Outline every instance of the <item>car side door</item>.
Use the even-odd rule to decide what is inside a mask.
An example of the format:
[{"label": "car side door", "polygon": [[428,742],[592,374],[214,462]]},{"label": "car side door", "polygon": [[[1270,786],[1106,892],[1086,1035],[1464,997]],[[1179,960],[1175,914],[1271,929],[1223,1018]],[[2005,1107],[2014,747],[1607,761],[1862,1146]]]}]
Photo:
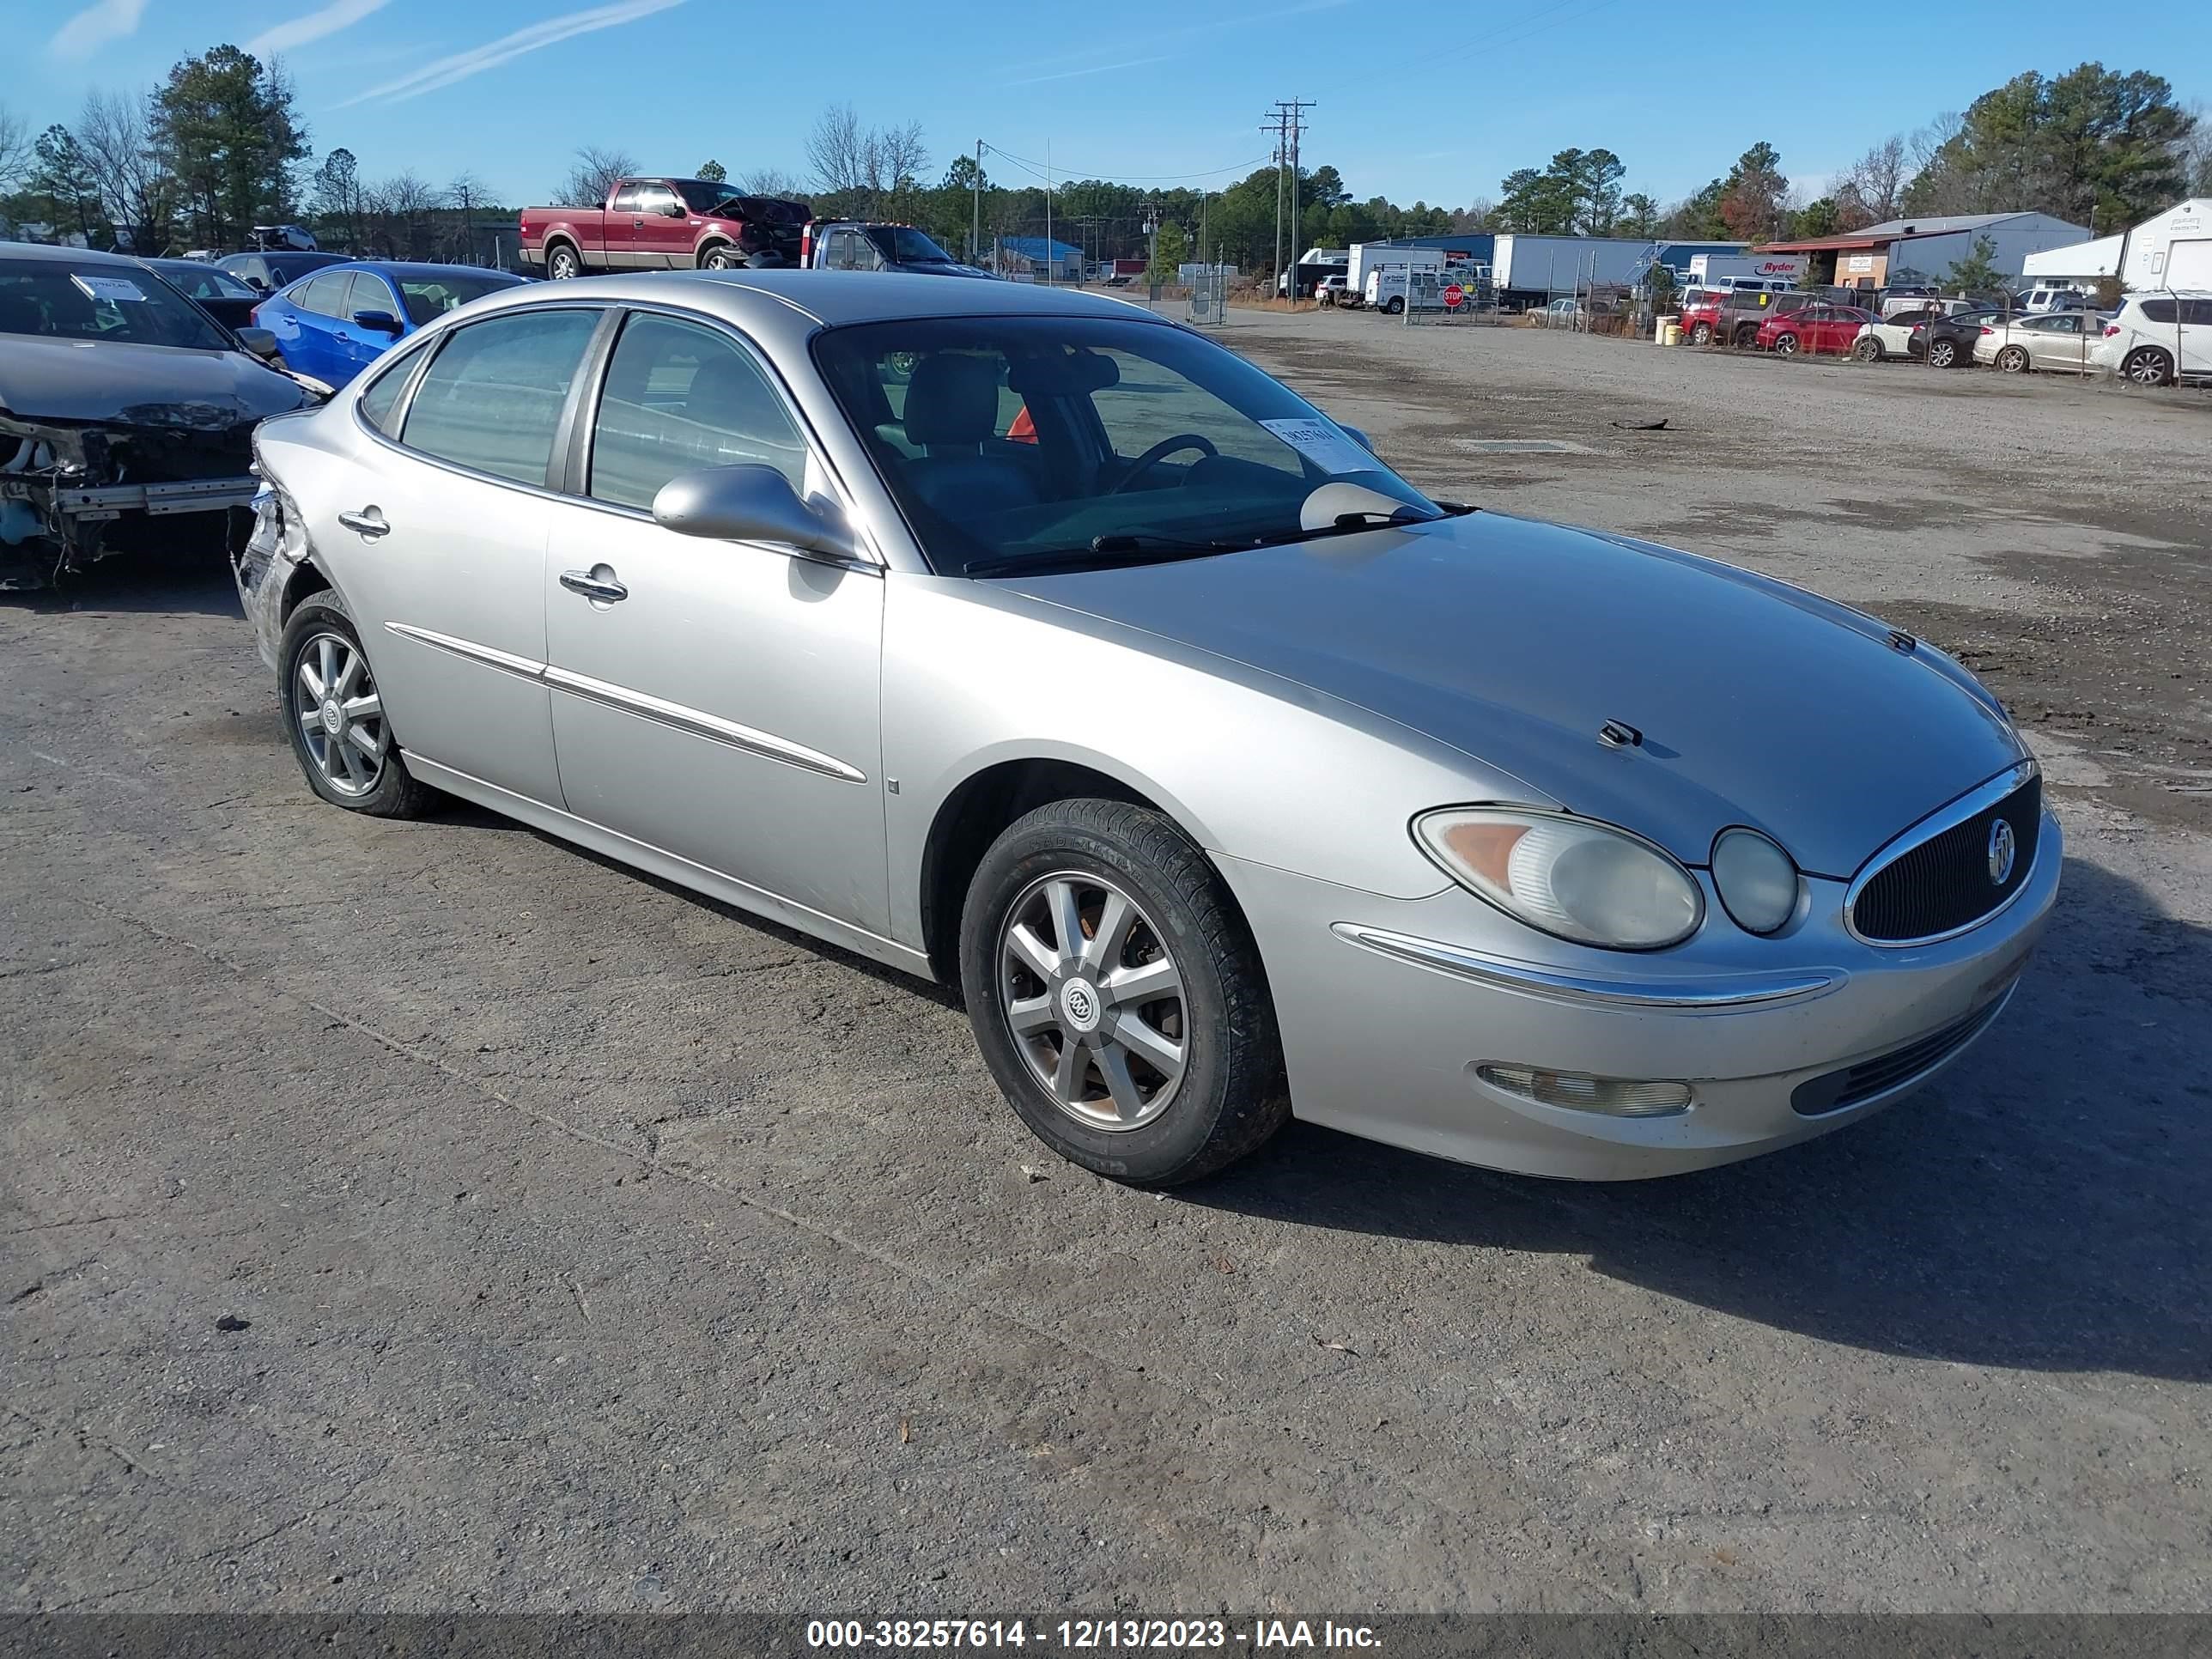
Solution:
[{"label": "car side door", "polygon": [[[355,405],[354,463],[320,506],[329,516],[307,526],[359,626],[394,736],[428,782],[441,768],[556,810],[562,801],[545,680],[544,563],[556,457],[565,455],[572,398],[603,311],[589,305],[550,304],[501,312],[444,331],[383,368]],[[387,376],[406,376],[402,394],[388,399]]]},{"label": "car side door", "polygon": [[827,921],[881,937],[888,927],[879,695],[884,575],[873,562],[824,561],[776,544],[701,538],[663,528],[650,510],[660,486],[684,472],[745,462],[775,465],[802,495],[843,511],[842,491],[775,374],[751,343],[720,325],[641,308],[629,312],[606,356],[570,458],[570,501],[555,509],[544,602],[555,739],[569,812],[739,885],[741,901],[811,927]]},{"label": "car side door", "polygon": [[619,183],[603,216],[603,251],[600,262],[605,269],[617,270],[637,268],[639,264],[636,243],[642,220],[637,208],[641,185],[634,179]]},{"label": "car side door", "polygon": [[693,267],[693,234],[685,206],[675,190],[664,183],[648,182],[640,185],[633,220],[634,252],[638,266],[656,269]]},{"label": "car side door", "polygon": [[[332,331],[334,355],[342,362],[347,380],[368,366],[389,349],[405,328],[405,313],[399,297],[385,277],[374,270],[362,270],[351,273],[351,284],[337,327]],[[391,319],[399,327],[392,329],[369,326],[359,320],[363,315],[380,315]]]},{"label": "car side door", "polygon": [[2052,312],[2033,320],[2026,337],[2032,364],[2038,368],[2080,372],[2086,363],[2087,343],[2082,331],[2083,313],[2071,310]]},{"label": "car side door", "polygon": [[350,273],[322,273],[310,276],[282,293],[283,305],[272,307],[280,352],[289,368],[335,386],[350,376],[343,370],[334,337],[338,308],[344,304],[350,289]]}]

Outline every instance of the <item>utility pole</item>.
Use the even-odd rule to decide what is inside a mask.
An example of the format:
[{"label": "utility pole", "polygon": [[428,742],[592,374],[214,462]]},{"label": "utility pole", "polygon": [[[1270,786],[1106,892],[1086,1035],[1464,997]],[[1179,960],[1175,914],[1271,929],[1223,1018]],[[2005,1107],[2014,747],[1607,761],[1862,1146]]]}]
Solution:
[{"label": "utility pole", "polygon": [[1261,131],[1274,132],[1278,182],[1276,222],[1275,269],[1284,297],[1294,299],[1284,252],[1285,167],[1289,168],[1289,220],[1293,260],[1297,246],[1299,210],[1298,145],[1304,125],[1304,111],[1316,106],[1316,100],[1279,100],[1261,124]]},{"label": "utility pole", "polygon": [[985,142],[979,138],[975,143],[975,174],[973,182],[973,222],[969,252],[971,264],[980,256],[981,208],[981,186],[982,179],[982,156]]}]

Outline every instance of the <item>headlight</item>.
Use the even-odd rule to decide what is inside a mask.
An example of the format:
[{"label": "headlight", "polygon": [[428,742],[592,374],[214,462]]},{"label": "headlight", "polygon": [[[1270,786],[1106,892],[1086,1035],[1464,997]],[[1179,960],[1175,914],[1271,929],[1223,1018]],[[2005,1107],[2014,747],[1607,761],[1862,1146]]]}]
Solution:
[{"label": "headlight", "polygon": [[1527,808],[1457,807],[1427,812],[1413,823],[1416,841],[1455,880],[1500,909],[1540,931],[1574,941],[1612,949],[1652,950],[1676,944],[1695,932],[1703,918],[1702,890],[1685,869],[1661,849],[1630,833],[1594,822]]},{"label": "headlight", "polygon": [[1801,885],[1799,872],[1787,853],[1767,836],[1748,829],[1727,830],[1717,839],[1711,860],[1715,888],[1729,915],[1749,933],[1763,935],[1776,932],[1786,923],[1796,908]]}]

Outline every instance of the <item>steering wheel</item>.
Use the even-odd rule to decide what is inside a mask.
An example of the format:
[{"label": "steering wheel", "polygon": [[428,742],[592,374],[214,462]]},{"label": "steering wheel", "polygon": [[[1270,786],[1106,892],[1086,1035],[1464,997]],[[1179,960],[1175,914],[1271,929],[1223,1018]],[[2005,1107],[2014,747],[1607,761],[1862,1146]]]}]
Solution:
[{"label": "steering wheel", "polygon": [[1210,459],[1219,454],[1216,446],[1201,434],[1184,434],[1170,437],[1152,446],[1133,462],[1127,471],[1107,494],[1118,494],[1128,489],[1143,474],[1169,455],[1184,449],[1196,449]]}]

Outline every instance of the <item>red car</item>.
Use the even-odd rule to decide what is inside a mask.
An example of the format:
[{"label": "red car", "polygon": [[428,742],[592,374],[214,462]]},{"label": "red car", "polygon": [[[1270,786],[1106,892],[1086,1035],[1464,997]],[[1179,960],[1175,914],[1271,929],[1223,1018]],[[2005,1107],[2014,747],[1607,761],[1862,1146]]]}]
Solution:
[{"label": "red car", "polygon": [[1859,307],[1818,302],[1769,317],[1759,325],[1755,340],[1758,347],[1785,356],[1801,352],[1849,354],[1863,326],[1879,320],[1873,313]]},{"label": "red car", "polygon": [[693,179],[622,179],[600,207],[528,207],[519,216],[521,257],[555,280],[576,276],[592,270],[651,269],[721,269],[753,264],[796,264],[804,228],[812,216],[806,204],[744,195],[726,183]]},{"label": "red car", "polygon": [[1680,308],[1680,325],[1684,339],[1700,347],[1711,343],[1719,332],[1720,313],[1724,295],[1716,291],[1705,291],[1686,301]]}]

